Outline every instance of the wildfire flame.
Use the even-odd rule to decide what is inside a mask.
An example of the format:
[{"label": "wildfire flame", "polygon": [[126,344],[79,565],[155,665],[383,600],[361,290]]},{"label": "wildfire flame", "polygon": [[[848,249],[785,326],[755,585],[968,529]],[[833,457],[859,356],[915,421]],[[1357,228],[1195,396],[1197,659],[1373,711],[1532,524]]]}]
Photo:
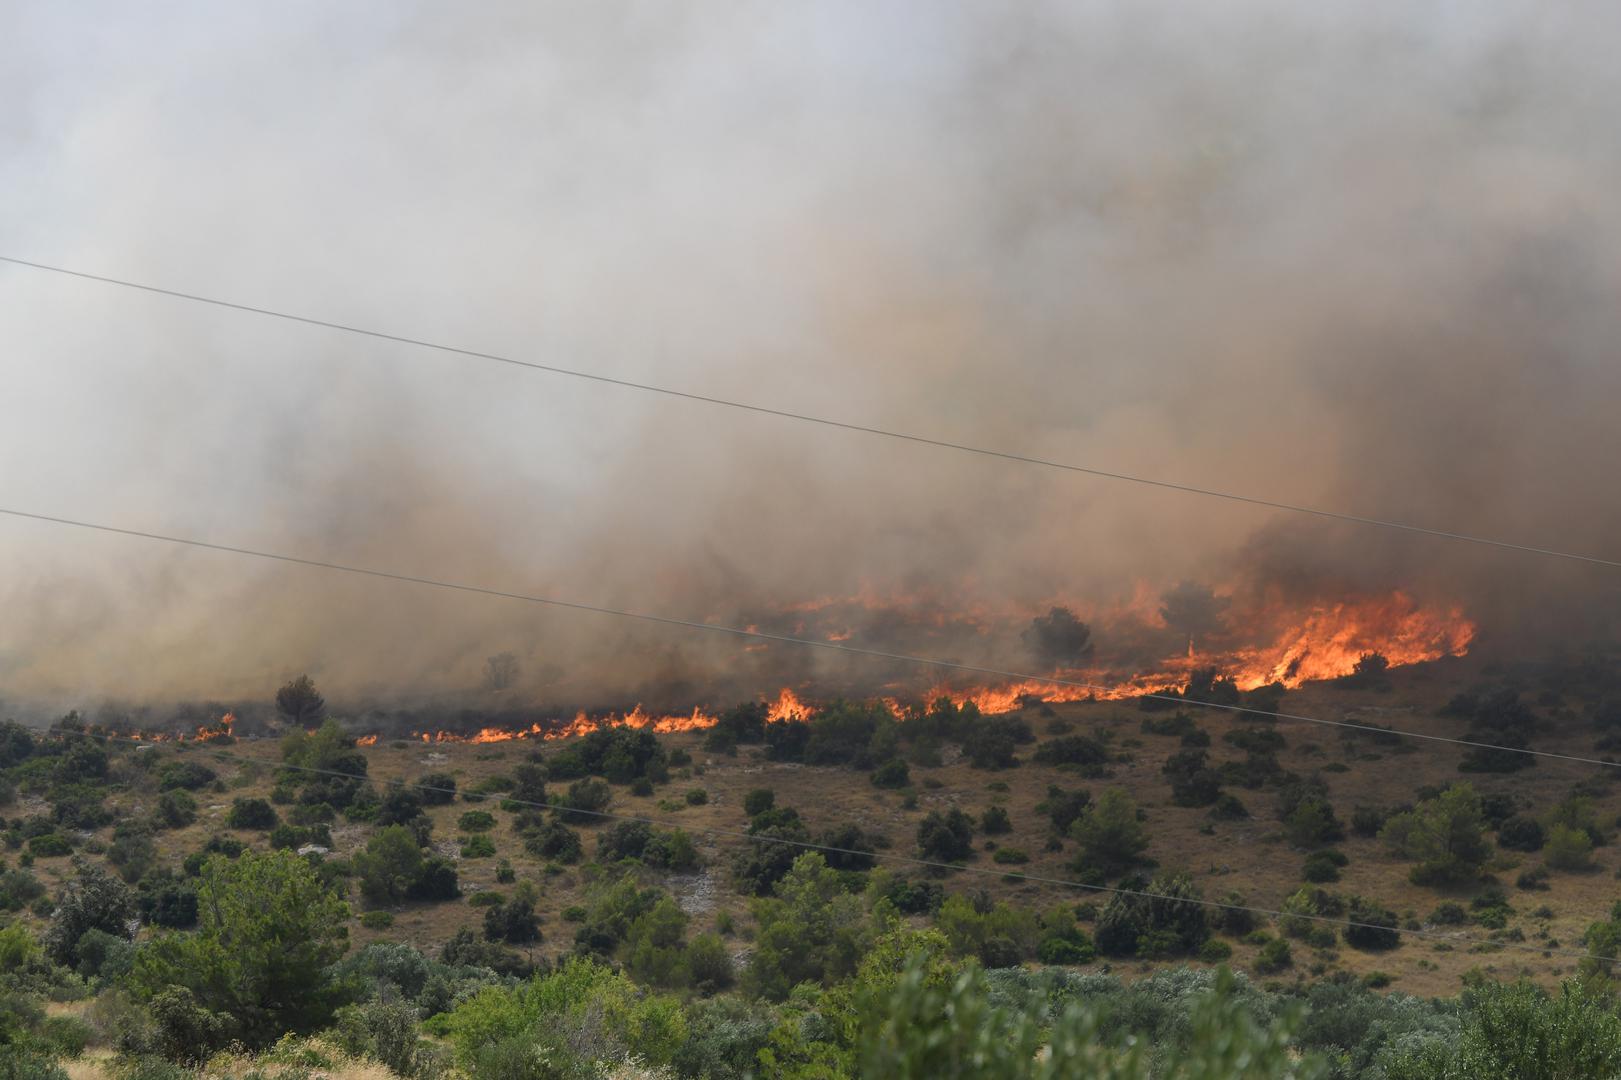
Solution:
[{"label": "wildfire flame", "polygon": [[773,723],[796,719],[808,719],[814,710],[804,704],[790,688],[783,688],[775,701],[768,707],[767,720]]},{"label": "wildfire flame", "polygon": [[[1264,643],[1226,647],[1179,641],[1172,656],[1143,670],[1123,672],[1103,667],[1066,669],[1053,674],[1076,685],[1033,680],[978,687],[937,686],[925,698],[945,697],[960,705],[971,702],[984,714],[1015,712],[1033,699],[1056,703],[1084,700],[1124,700],[1151,693],[1185,689],[1196,671],[1211,669],[1246,691],[1276,683],[1289,687],[1351,675],[1364,656],[1377,653],[1392,668],[1466,655],[1477,628],[1459,607],[1425,607],[1400,590],[1388,594],[1321,602],[1303,608],[1273,599],[1241,616],[1250,634]],[[581,710],[571,721],[518,728],[485,728],[471,734],[451,731],[415,732],[412,737],[425,743],[495,743],[526,739],[548,740],[572,737],[617,725],[664,734],[712,727],[719,717],[698,706],[689,714],[651,714],[639,705],[628,713],[591,715]],[[810,718],[816,707],[786,686],[766,708],[770,723]],[[1166,628],[1141,587],[1128,603],[1112,610],[1163,633]],[[815,611],[834,603],[820,599],[793,610]],[[906,714],[897,699],[882,699],[898,718]],[[361,737],[360,745],[375,745],[376,734]]]},{"label": "wildfire flame", "polygon": [[[695,707],[690,714],[651,714],[639,705],[626,714],[608,713],[594,717],[581,710],[570,722],[545,726],[537,722],[526,728],[483,728],[471,734],[443,730],[413,733],[410,738],[426,743],[455,743],[486,744],[528,739],[552,740],[583,735],[596,730],[620,726],[651,731],[659,734],[706,729],[717,723],[718,717],[707,712],[701,707]],[[375,743],[377,735],[367,735],[356,742],[368,739]]]},{"label": "wildfire flame", "polygon": [[150,732],[138,732],[128,737],[145,742],[208,742],[228,739],[233,737],[236,718],[233,712],[227,711],[218,720],[211,724],[198,725],[194,733]]}]

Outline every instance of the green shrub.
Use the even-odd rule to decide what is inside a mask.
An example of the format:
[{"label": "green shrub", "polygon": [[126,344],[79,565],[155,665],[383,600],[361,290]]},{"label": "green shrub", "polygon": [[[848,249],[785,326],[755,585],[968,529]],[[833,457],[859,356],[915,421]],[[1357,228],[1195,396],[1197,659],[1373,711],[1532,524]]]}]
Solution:
[{"label": "green shrub", "polygon": [[458,820],[458,829],[463,832],[473,833],[486,831],[492,829],[495,824],[495,819],[489,812],[480,810],[464,812]]},{"label": "green shrub", "polygon": [[1552,869],[1570,872],[1586,872],[1593,868],[1592,852],[1593,842],[1587,832],[1567,825],[1555,824],[1548,830],[1543,851],[1544,863]]},{"label": "green shrub", "polygon": [[1255,969],[1265,975],[1281,971],[1292,965],[1292,957],[1289,943],[1281,938],[1270,938],[1259,950],[1255,963]]},{"label": "green shrub", "polygon": [[268,831],[275,828],[279,821],[278,815],[270,803],[262,798],[237,797],[233,801],[226,823],[230,828]]},{"label": "green shrub", "polygon": [[1008,813],[1003,807],[993,806],[986,809],[981,815],[980,826],[981,831],[987,835],[1003,835],[1012,831],[1012,826]]},{"label": "green shrub", "polygon": [[884,789],[904,789],[910,782],[909,768],[906,762],[898,758],[894,758],[878,766],[871,774],[871,782],[874,786]]},{"label": "green shrub", "polygon": [[472,859],[493,857],[496,852],[495,842],[488,834],[478,833],[463,839],[460,850],[461,857],[465,859]]},{"label": "green shrub", "polygon": [[360,924],[367,929],[380,931],[385,930],[393,926],[395,920],[393,914],[385,910],[371,910],[362,914],[359,919]]},{"label": "green shrub", "polygon": [[1340,877],[1340,868],[1345,862],[1344,857],[1337,852],[1325,851],[1317,851],[1308,856],[1303,866],[1303,876],[1306,881],[1314,883],[1325,883],[1338,881]]},{"label": "green shrub", "polygon": [[37,858],[62,857],[73,853],[73,845],[67,837],[57,832],[31,838],[28,843],[28,853]]}]

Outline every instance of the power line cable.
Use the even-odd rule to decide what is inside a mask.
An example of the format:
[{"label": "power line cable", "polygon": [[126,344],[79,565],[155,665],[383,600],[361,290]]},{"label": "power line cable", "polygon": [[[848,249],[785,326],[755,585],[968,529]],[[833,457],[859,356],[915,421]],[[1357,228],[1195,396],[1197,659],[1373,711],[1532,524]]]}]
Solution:
[{"label": "power line cable", "polygon": [[[1425,938],[1440,939],[1456,945],[1483,945],[1509,947],[1545,955],[1614,962],[1612,957],[1514,942],[1455,936],[1446,932],[1418,930],[1312,914],[1298,914],[1280,910],[1188,897],[1173,897],[1144,890],[1098,885],[1039,875],[992,869],[751,833],[741,830],[710,826],[703,831],[711,835],[792,847],[821,853],[857,856],[939,870],[958,871],[1028,882],[1081,889],[1103,894],[1181,903],[1227,911],[1242,911],[1276,918],[1297,919],[1344,928],[1378,930]],[[503,797],[503,801],[530,808],[554,811],[564,816],[572,814],[665,827],[682,827],[681,821],[600,810],[576,809],[565,804]],[[275,768],[346,779],[368,781],[375,779],[331,769],[281,762]],[[114,743],[161,745],[152,741],[105,732],[59,732],[56,737],[82,736]],[[455,796],[458,789],[401,780],[381,780],[384,786]],[[218,756],[261,765],[258,758],[212,746],[205,740],[181,745],[204,746]]]},{"label": "power line cable", "polygon": [[[812,647],[852,655],[920,665],[1019,682],[1030,682],[1107,693],[1115,688],[1078,680],[1013,671],[794,636],[521,593],[224,544],[0,507],[0,514],[30,520],[398,582],[462,592],[763,641]],[[1613,768],[1621,767],[1621,762],[1479,741],[1250,707],[1244,705],[1192,700],[1176,694],[1149,692],[1136,697],[1293,722],[1305,723],[1384,736],[1396,736],[1442,744]]]},{"label": "power line cable", "polygon": [[1620,560],[1315,507],[1103,469],[830,418],[496,354],[318,318],[2,255],[0,261],[8,264],[212,306],[510,366],[815,425],[1029,465],[1349,523],[1387,529],[1602,566],[1621,568]]}]

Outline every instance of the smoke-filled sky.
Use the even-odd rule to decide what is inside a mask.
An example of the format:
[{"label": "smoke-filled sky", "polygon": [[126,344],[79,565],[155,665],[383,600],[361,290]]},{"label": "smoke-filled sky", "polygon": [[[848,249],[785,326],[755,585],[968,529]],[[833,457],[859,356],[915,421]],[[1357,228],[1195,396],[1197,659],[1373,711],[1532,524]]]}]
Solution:
[{"label": "smoke-filled sky", "polygon": [[[3,4],[0,22],[0,252],[536,361],[1087,465],[1613,558],[1620,554],[1621,342],[1621,14],[1604,6],[1526,3],[668,3]],[[1025,609],[1117,603],[1144,582],[1264,580],[1306,590],[1407,588],[1516,628],[1563,627],[1584,595],[1616,596],[1612,572],[1301,518],[753,416],[0,266],[0,506],[682,617],[728,620],[818,597],[868,591]],[[736,641],[0,519],[0,700],[261,694],[304,669],[337,693],[388,696],[475,686],[486,655],[514,651],[528,692],[626,694],[745,661]]]}]

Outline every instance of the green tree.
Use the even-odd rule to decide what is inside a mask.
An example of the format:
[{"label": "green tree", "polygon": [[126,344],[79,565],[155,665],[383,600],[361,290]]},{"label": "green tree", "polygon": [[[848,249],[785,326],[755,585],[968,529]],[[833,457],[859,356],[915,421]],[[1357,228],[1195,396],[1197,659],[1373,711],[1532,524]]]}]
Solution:
[{"label": "green tree", "polygon": [[43,939],[45,950],[54,962],[69,967],[77,967],[80,958],[78,952],[80,939],[89,931],[95,930],[126,939],[131,938],[131,927],[137,911],[135,896],[128,886],[96,866],[75,860],[76,878],[63,886]]},{"label": "green tree", "polygon": [[1487,983],[1465,994],[1463,1029],[1453,1037],[1435,1038],[1400,1054],[1385,1065],[1383,1075],[1390,1080],[1474,1080],[1488,1076],[1498,1080],[1580,1080],[1621,1075],[1621,1020],[1607,996],[1592,994],[1569,984],[1558,997],[1551,997],[1534,985],[1524,981],[1510,984]]},{"label": "green tree", "polygon": [[249,852],[234,861],[215,856],[205,864],[198,886],[199,922],[196,932],[163,934],[137,951],[131,983],[137,994],[150,1001],[173,986],[188,989],[201,1009],[230,1018],[229,1035],[252,1047],[266,1046],[286,1032],[308,1032],[327,1024],[348,995],[348,987],[334,981],[327,969],[341,957],[346,947],[349,907],[322,882],[308,862],[287,851]]},{"label": "green tree", "polygon": [[394,825],[378,830],[369,838],[365,851],[355,854],[353,862],[363,897],[373,904],[397,903],[406,898],[421,874],[424,862],[423,855],[411,830],[404,826]]},{"label": "green tree", "polygon": [[1428,885],[1462,884],[1478,879],[1493,851],[1485,836],[1481,800],[1471,785],[1464,783],[1450,786],[1438,796],[1423,801],[1411,811],[1390,817],[1379,836],[1394,853],[1417,862],[1410,875],[1415,884]]},{"label": "green tree", "polygon": [[1097,801],[1086,809],[1070,826],[1071,835],[1081,845],[1080,869],[1096,869],[1110,876],[1123,872],[1139,861],[1148,844],[1147,832],[1138,818],[1138,808],[1128,793],[1122,788],[1111,788],[1104,791]]},{"label": "green tree", "polygon": [[752,993],[780,1001],[798,983],[833,981],[853,973],[874,930],[860,898],[847,892],[838,872],[829,868],[820,853],[808,852],[795,859],[787,874],[776,884],[774,897],[754,900],[752,906],[758,929],[755,945],[744,979],[745,987]]}]

